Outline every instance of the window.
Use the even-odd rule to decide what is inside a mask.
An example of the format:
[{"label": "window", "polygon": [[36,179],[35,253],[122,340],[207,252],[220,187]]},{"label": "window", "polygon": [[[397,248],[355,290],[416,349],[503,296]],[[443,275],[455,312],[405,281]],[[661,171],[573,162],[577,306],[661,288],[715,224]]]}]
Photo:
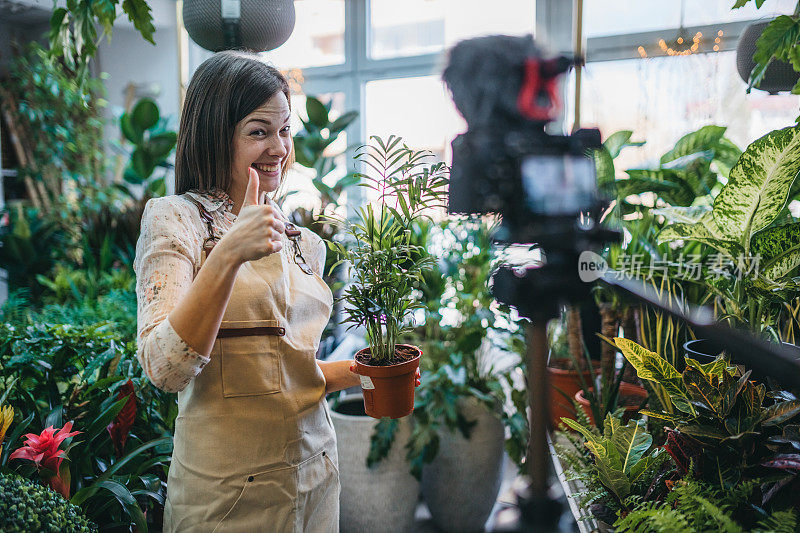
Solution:
[{"label": "window", "polygon": [[401,3],[394,0],[369,0],[370,28],[370,54],[373,59],[397,57],[441,52],[464,38],[495,33],[518,34],[532,33],[533,28],[535,2],[531,0],[497,0],[489,4],[484,0],[405,0]]},{"label": "window", "polygon": [[[587,64],[583,72],[581,96],[581,126],[598,127],[604,137],[621,129],[633,130],[635,140],[646,141],[645,146],[623,150],[616,166],[620,169],[653,165],[683,135],[710,123],[727,127],[727,136],[741,148],[773,129],[791,125],[800,111],[800,100],[794,94],[769,95],[758,89],[746,94],[746,85],[736,71],[736,48],[740,33],[751,21],[794,11],[795,0],[770,0],[758,11],[753,1],[738,10],[731,10],[731,0],[678,0],[667,2],[655,0],[585,0],[584,20],[587,33]],[[683,56],[665,56],[657,41],[662,38],[668,41],[678,36],[682,21],[685,28],[703,28],[704,34],[699,53]],[[574,99],[574,77],[570,77],[566,86],[567,96],[564,100],[571,104]],[[572,126],[574,109],[566,109],[566,123]],[[646,54],[639,53],[640,46],[647,50]],[[540,0],[549,4],[559,0]]]},{"label": "window", "polygon": [[466,124],[456,110],[439,76],[427,76],[410,78],[379,80],[366,83],[366,138],[376,135],[385,138],[392,134],[402,136],[407,144],[415,150],[429,149],[440,159],[449,159],[450,151],[450,143],[457,134],[466,130]]},{"label": "window", "polygon": [[294,31],[286,43],[277,49],[263,54],[267,60],[282,68],[302,68],[341,64],[345,59],[344,41],[345,19],[345,0],[295,0],[296,21]]},{"label": "window", "polygon": [[781,13],[792,13],[796,5],[796,0],[770,0],[759,11],[752,2],[738,9],[732,11],[733,0],[669,0],[585,0],[584,5],[585,34],[589,38],[594,37],[636,33],[664,29],[677,29],[682,26],[686,27],[708,25],[739,21],[753,20]]}]

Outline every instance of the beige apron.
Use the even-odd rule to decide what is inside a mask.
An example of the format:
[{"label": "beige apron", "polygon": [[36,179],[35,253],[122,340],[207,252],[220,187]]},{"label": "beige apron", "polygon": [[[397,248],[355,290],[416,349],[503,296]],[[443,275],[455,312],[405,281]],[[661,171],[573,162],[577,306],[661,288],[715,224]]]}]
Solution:
[{"label": "beige apron", "polygon": [[[239,270],[208,365],[178,396],[179,412],[175,426],[174,449],[169,473],[164,532],[337,532],[339,519],[339,478],[335,435],[325,399],[325,379],[314,358],[320,338],[331,312],[332,293],[318,274],[308,275],[291,259],[291,244],[284,235],[284,253],[275,253],[258,260],[245,263]],[[302,229],[301,248],[308,256],[309,231]]]}]

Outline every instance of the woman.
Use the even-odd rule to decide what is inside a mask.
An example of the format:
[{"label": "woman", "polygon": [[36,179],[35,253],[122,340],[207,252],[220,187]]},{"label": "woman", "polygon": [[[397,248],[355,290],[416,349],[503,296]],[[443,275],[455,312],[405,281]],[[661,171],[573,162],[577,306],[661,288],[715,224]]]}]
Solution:
[{"label": "woman", "polygon": [[139,360],[153,384],[167,391],[179,391],[173,455],[169,473],[164,531],[337,531],[339,489],[335,435],[324,398],[326,393],[358,385],[359,377],[350,370],[351,361],[320,362],[314,356],[330,314],[333,296],[321,277],[326,251],[320,238],[306,229],[293,228],[267,193],[276,191],[293,160],[288,83],[278,71],[245,52],[221,52],[202,63],[191,80],[183,109],[176,156],[176,195],[150,200],[145,208],[134,267],[137,277]]}]

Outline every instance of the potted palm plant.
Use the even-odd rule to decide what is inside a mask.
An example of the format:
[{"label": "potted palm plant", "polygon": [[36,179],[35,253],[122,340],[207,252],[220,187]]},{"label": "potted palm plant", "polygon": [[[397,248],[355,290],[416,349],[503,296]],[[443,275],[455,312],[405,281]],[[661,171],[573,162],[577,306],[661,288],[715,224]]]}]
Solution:
[{"label": "potted palm plant", "polygon": [[353,327],[360,326],[366,330],[368,346],[356,354],[356,373],[360,374],[366,414],[375,418],[400,418],[413,412],[415,375],[422,352],[418,347],[397,343],[399,336],[410,328],[411,313],[422,305],[415,299],[415,283],[432,263],[428,252],[412,241],[412,227],[418,220],[428,217],[431,210],[443,206],[446,197],[447,167],[442,162],[428,163],[431,153],[409,149],[398,136],[391,136],[386,140],[373,136],[373,144],[360,147],[355,156],[366,172],[359,174],[362,184],[377,195],[373,201],[357,209],[353,220],[333,214],[329,218],[341,227],[349,242],[328,241],[329,247],[339,256],[335,266],[346,263],[352,283],[345,289],[343,297],[345,321]]}]

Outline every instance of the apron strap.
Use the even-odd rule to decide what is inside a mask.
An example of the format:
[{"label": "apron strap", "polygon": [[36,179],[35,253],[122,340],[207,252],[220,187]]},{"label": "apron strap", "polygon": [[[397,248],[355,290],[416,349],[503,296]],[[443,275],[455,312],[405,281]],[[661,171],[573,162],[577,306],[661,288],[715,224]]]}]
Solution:
[{"label": "apron strap", "polygon": [[219,329],[217,336],[217,338],[222,338],[248,336],[264,336],[268,335],[281,336],[285,336],[285,328],[273,326],[256,326],[258,327],[240,328],[231,328]]},{"label": "apron strap", "polygon": [[[295,263],[304,274],[313,275],[313,271],[304,258],[300,246],[302,235],[301,231],[292,223],[286,221],[284,233],[292,243],[293,247],[293,258]],[[200,202],[195,202],[197,206],[202,220],[206,222],[209,236],[203,241],[201,254],[204,260],[210,254],[219,238],[215,233],[212,225],[213,217]]]}]

